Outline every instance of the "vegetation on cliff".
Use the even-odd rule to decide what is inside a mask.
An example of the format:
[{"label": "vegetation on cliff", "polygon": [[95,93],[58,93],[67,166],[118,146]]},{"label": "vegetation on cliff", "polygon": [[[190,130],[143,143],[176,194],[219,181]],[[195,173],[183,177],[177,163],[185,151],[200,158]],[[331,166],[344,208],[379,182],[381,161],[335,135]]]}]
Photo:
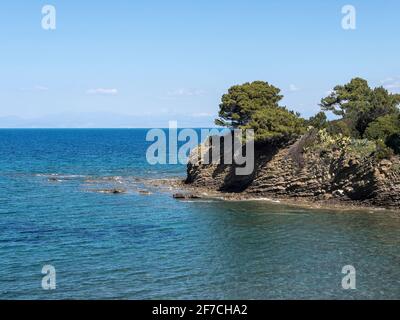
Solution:
[{"label": "vegetation on cliff", "polygon": [[305,132],[305,121],[301,118],[299,114],[289,111],[286,107],[278,105],[283,96],[279,94],[281,90],[266,82],[260,81],[254,82],[234,86],[229,89],[227,94],[224,94],[220,105],[219,118],[214,122],[218,125],[223,126],[233,129],[253,129],[255,134],[255,140],[260,141],[272,138],[285,138],[289,139]]},{"label": "vegetation on cliff", "polygon": [[[324,136],[331,142],[330,148],[343,147],[366,156],[373,155],[378,159],[389,158],[395,153],[400,154],[400,95],[390,93],[384,87],[371,88],[366,80],[359,78],[354,78],[349,83],[336,86],[330,94],[321,100],[321,111],[314,116],[307,120],[296,113],[278,104],[283,97],[280,93],[280,89],[266,82],[258,81],[233,86],[223,96],[220,106],[219,117],[214,123],[233,129],[253,129],[255,133],[255,140],[259,142],[273,140],[288,141],[301,136],[312,128],[320,130],[319,137]],[[326,112],[331,113],[337,118],[329,121]],[[323,143],[320,139],[308,143]],[[315,135],[310,136],[317,139]]]},{"label": "vegetation on cliff", "polygon": [[356,78],[344,85],[336,86],[330,95],[321,100],[321,107],[323,111],[330,111],[335,115],[341,117],[337,120],[327,124],[328,131],[332,134],[340,134],[351,137],[353,139],[365,139],[375,142],[377,150],[377,155],[382,158],[386,158],[391,156],[393,152],[399,153],[400,115],[399,104],[400,106],[400,94],[390,94],[384,87],[370,88],[366,80],[360,78]]},{"label": "vegetation on cliff", "polygon": [[[392,94],[382,87],[379,87],[374,89],[370,88],[366,80],[360,78],[356,78],[344,85],[340,85],[336,86],[329,96],[321,100],[320,106],[323,111],[330,111],[335,115],[341,117],[341,121],[347,126],[352,137],[357,138],[361,138],[365,137],[366,132],[370,126],[384,117],[398,117],[399,113],[400,95]],[[398,126],[393,130],[400,130]]]},{"label": "vegetation on cliff", "polygon": [[[250,197],[285,198],[308,199],[314,202],[341,203],[391,208],[400,208],[400,157],[394,154],[400,154],[400,96],[389,92],[382,87],[373,89],[362,78],[355,78],[347,84],[335,87],[329,95],[321,100],[321,111],[309,119],[304,119],[298,114],[278,104],[283,99],[279,89],[265,82],[258,81],[232,87],[222,98],[219,115],[215,123],[233,129],[254,129],[257,142],[254,155],[254,170],[249,175],[238,175],[235,170],[240,164],[220,161],[210,164],[204,163],[196,153],[189,161],[187,183],[204,189]],[[212,153],[213,145],[201,149],[204,154]]]}]

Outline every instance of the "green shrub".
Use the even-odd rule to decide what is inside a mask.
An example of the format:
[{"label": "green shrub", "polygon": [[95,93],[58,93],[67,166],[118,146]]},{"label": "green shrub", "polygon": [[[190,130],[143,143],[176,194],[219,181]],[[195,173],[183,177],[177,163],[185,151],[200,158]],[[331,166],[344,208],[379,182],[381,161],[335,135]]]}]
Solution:
[{"label": "green shrub", "polygon": [[314,128],[320,130],[318,129],[323,129],[327,128],[328,124],[327,117],[325,113],[321,111],[314,116],[309,118],[306,122],[306,125]]},{"label": "green shrub", "polygon": [[365,132],[364,137],[371,140],[379,140],[385,141],[390,136],[396,133],[400,132],[400,120],[398,114],[390,114],[392,115],[387,115],[380,117],[369,125]]},{"label": "green shrub", "polygon": [[344,136],[340,134],[334,135],[329,134],[327,130],[323,129],[316,131],[316,129],[312,129],[308,132],[310,132],[310,136],[307,141],[304,145],[304,151],[330,151],[335,149],[345,151],[348,147],[351,142],[351,138]]},{"label": "green shrub", "polygon": [[378,161],[385,159],[390,159],[394,154],[393,150],[385,145],[385,144],[382,140],[378,140],[376,143],[376,150],[374,153],[374,158]]},{"label": "green shrub", "polygon": [[395,164],[392,166],[392,170],[397,173],[400,174],[400,164]]},{"label": "green shrub", "polygon": [[376,151],[377,147],[375,142],[374,141],[370,141],[367,139],[352,139],[351,142],[348,147],[348,152],[354,155],[364,158],[369,156]]},{"label": "green shrub", "polygon": [[276,108],[268,108],[255,112],[248,124],[240,127],[240,129],[246,130],[247,129],[253,129],[254,131],[256,141],[264,141],[270,139],[290,139],[299,136],[305,132],[304,120],[300,118],[295,114],[282,107]]},{"label": "green shrub", "polygon": [[327,126],[327,132],[331,135],[340,135],[349,137],[352,136],[352,132],[350,127],[349,126],[346,121],[342,120],[334,120],[330,122],[329,122]]},{"label": "green shrub", "polygon": [[395,133],[391,135],[386,139],[386,145],[392,149],[393,149],[394,153],[399,154],[400,154],[400,133]]}]

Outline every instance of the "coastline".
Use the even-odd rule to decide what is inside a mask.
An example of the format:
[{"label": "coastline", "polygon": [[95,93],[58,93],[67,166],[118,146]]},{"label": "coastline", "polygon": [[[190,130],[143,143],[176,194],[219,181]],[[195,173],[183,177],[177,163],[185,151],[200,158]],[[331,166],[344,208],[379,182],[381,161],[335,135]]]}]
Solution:
[{"label": "coastline", "polygon": [[82,179],[82,191],[114,195],[135,193],[146,197],[154,194],[161,193],[167,194],[179,201],[204,201],[209,200],[216,201],[239,202],[263,202],[280,206],[285,206],[315,210],[333,210],[341,212],[367,211],[370,212],[391,212],[396,214],[400,214],[400,210],[392,207],[380,207],[366,202],[336,199],[338,198],[320,199],[313,197],[285,196],[266,193],[258,194],[245,191],[239,192],[233,192],[219,191],[212,188],[187,183],[183,177],[170,177],[151,179],[133,177],[130,179],[126,180],[119,176],[95,177],[76,175],[42,174],[37,174],[35,176],[45,178],[49,184],[57,184],[76,179]]},{"label": "coastline", "polygon": [[314,210],[332,210],[344,212],[364,211],[375,212],[391,212],[396,214],[400,214],[400,209],[388,208],[375,206],[367,203],[362,203],[355,201],[344,201],[336,199],[323,200],[319,199],[311,199],[303,197],[284,197],[271,194],[256,195],[244,192],[238,193],[217,191],[204,187],[195,186],[185,183],[185,181],[177,178],[173,178],[169,179],[153,180],[150,185],[157,186],[162,186],[169,187],[169,191],[173,191],[173,195],[178,201],[199,200],[197,201],[206,200],[235,201],[245,202],[252,201],[264,201],[271,204],[281,205]]},{"label": "coastline", "polygon": [[[224,164],[223,155],[217,155],[216,161],[209,164],[202,161],[208,153],[213,154],[213,144],[199,145],[200,151],[191,153],[187,168],[187,177],[181,187],[194,195],[203,194],[222,198],[226,200],[253,200],[258,201],[263,200],[312,209],[357,210],[389,211],[400,212],[400,157],[395,155],[381,159],[370,153],[362,153],[358,148],[356,152],[349,147],[326,146],[318,147],[305,147],[306,143],[321,146],[319,139],[323,139],[323,133],[311,131],[296,140],[280,145],[269,142],[256,146],[254,157],[254,169],[251,174],[241,175],[236,173],[237,164]],[[225,151],[224,139],[221,139],[219,148]]]}]

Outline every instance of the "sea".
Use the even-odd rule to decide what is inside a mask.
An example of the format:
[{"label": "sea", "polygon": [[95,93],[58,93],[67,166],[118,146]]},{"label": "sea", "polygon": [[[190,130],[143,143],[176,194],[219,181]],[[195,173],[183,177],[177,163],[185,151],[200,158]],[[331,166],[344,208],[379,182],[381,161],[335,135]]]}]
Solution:
[{"label": "sea", "polygon": [[[400,299],[400,213],[382,210],[347,211],[310,209],[290,206],[265,199],[254,201],[226,201],[218,199],[181,201],[172,197],[173,191],[165,181],[185,178],[187,167],[183,164],[150,165],[146,158],[146,152],[152,143],[146,141],[147,129],[1,129],[0,134],[0,299],[133,299]],[[114,189],[122,189],[124,193],[107,193]]]}]

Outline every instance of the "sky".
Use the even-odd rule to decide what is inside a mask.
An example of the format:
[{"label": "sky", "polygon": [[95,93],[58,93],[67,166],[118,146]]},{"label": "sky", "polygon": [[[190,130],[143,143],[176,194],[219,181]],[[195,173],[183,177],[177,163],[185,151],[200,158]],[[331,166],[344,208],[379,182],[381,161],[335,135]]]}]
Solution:
[{"label": "sky", "polygon": [[[108,0],[96,1],[58,0],[38,1],[7,0],[0,3],[0,127],[167,127],[170,120],[176,120],[181,127],[210,127],[216,117],[221,97],[232,85],[259,80],[266,81],[280,88],[284,97],[282,104],[308,117],[319,111],[319,102],[336,85],[345,83],[355,77],[362,77],[368,80],[371,86],[384,86],[393,92],[400,92],[400,23],[398,17],[400,10],[400,0],[355,0],[339,1],[303,0],[203,0],[199,1],[179,0]],[[56,10],[56,30],[42,29],[43,5],[53,5]],[[356,30],[342,29],[343,5],[353,5],[356,10]]]}]

